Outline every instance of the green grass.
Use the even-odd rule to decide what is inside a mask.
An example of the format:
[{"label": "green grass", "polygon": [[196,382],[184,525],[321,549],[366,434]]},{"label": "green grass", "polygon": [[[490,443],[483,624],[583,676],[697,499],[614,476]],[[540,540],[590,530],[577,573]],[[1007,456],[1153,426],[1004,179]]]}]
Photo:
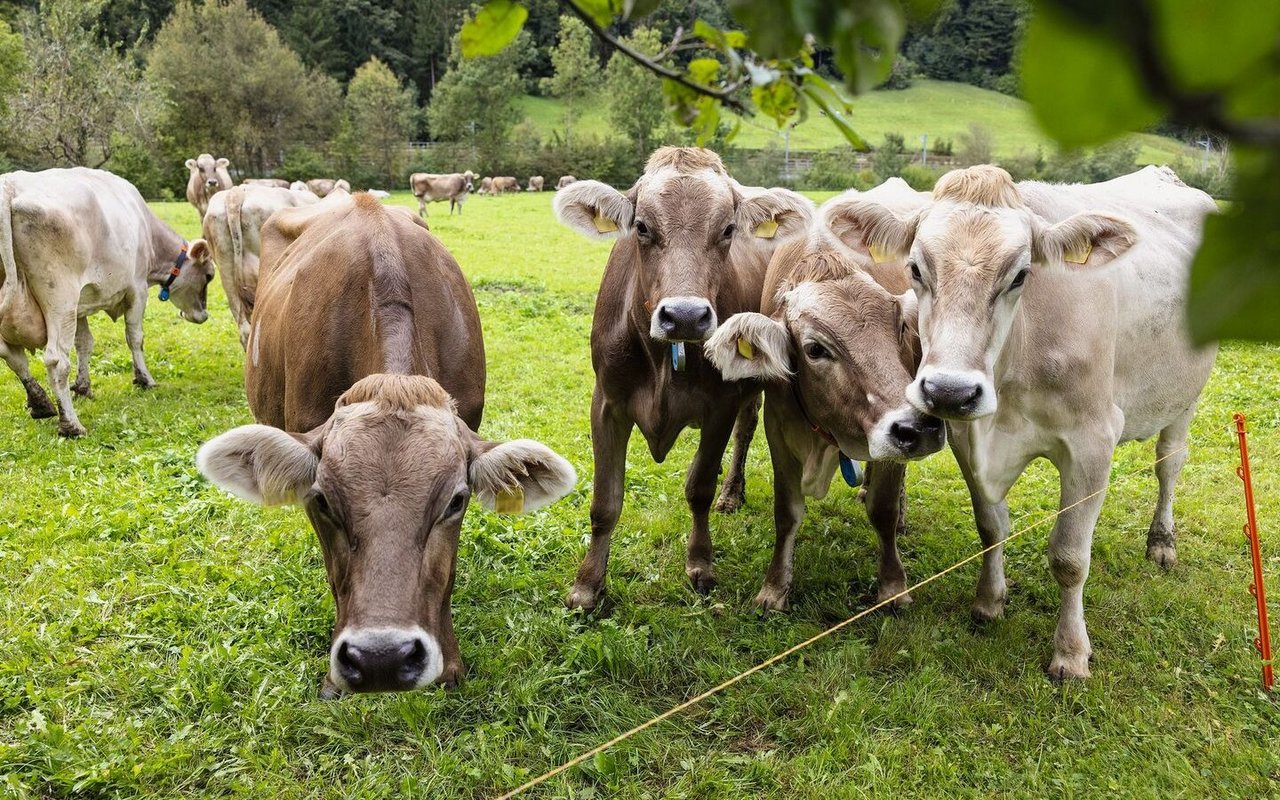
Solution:
[{"label": "green grass", "polygon": [[[1026,103],[1017,98],[966,84],[918,79],[911,88],[895,91],[877,90],[854,100],[851,121],[856,131],[873,146],[880,146],[886,133],[902,133],[908,147],[918,148],[921,134],[928,134],[930,143],[947,138],[959,147],[959,137],[974,123],[984,125],[992,132],[996,156],[1005,157],[1032,153],[1039,147],[1047,154],[1057,149],[1039,129]],[[796,126],[791,135],[791,147],[798,150],[824,150],[845,146],[845,140],[829,121],[815,113],[809,120]],[[564,126],[562,103],[552,98],[525,97],[519,102],[526,119],[545,137]],[[1191,154],[1187,147],[1173,139],[1143,133],[1137,137],[1140,144],[1138,163],[1168,163]],[[772,144],[783,147],[783,133],[770,121],[760,117],[744,120],[734,145],[755,150]],[[606,103],[588,103],[574,130],[599,137],[610,134]]]},{"label": "green grass", "polygon": [[[582,619],[560,607],[584,548],[590,488],[588,337],[593,296],[608,251],[554,224],[548,194],[474,199],[461,219],[432,206],[432,225],[476,286],[491,370],[483,434],[491,438],[532,435],[566,455],[580,469],[579,489],[557,505],[527,517],[499,517],[472,506],[464,523],[453,609],[468,676],[460,690],[317,700],[333,613],[318,546],[301,512],[248,506],[206,485],[191,463],[200,442],[249,418],[242,392],[242,353],[220,293],[206,326],[192,326],[153,299],[147,318],[148,357],[159,388],[135,391],[120,325],[96,316],[95,399],[77,403],[89,437],[59,441],[53,422],[27,419],[16,379],[0,383],[0,796],[42,798],[149,797],[492,797],[866,607],[874,596],[875,538],[852,491],[842,486],[811,507],[799,539],[793,611],[762,621],[749,612],[773,541],[767,453],[762,436],[751,447],[747,508],[713,520],[720,588],[701,599],[684,584],[683,551],[688,521],[681,488],[695,435],[687,433],[665,465],[654,465],[635,435],[610,575],[611,615]],[[1260,694],[1235,451],[1225,426],[1236,408],[1249,413],[1271,591],[1280,597],[1280,510],[1280,347],[1226,345],[1200,407],[1177,505],[1181,563],[1168,575],[1143,560],[1144,536],[1155,494],[1150,443],[1122,447],[1097,535],[1085,603],[1097,659],[1092,680],[1057,688],[1044,677],[1059,600],[1044,560],[1045,530],[1027,534],[1008,548],[1011,601],[1007,618],[982,631],[968,622],[976,564],[915,592],[915,605],[900,617],[871,617],[532,792],[541,798],[1202,797],[1274,796],[1280,777],[1280,707]],[[953,458],[945,452],[911,467],[904,563],[916,580],[975,551],[971,514]],[[1041,462],[1018,485],[1010,497],[1017,528],[1054,507],[1053,471]],[[195,213],[181,203],[155,206],[187,236],[197,231]]]}]

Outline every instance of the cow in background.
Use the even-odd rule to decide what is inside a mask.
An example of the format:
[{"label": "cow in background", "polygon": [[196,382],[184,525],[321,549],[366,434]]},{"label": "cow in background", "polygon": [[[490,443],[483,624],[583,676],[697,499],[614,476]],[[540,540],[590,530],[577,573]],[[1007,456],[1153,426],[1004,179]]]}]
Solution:
[{"label": "cow in background", "polygon": [[492,185],[492,193],[497,194],[508,192],[518,192],[520,189],[518,181],[515,177],[507,176],[503,177],[494,177]]},{"label": "cow in background", "polygon": [[[86,318],[99,310],[125,321],[125,337],[132,355],[135,385],[145,389],[156,385],[143,357],[143,322],[149,285],[161,285],[161,300],[171,299],[184,319],[198,324],[207,320],[207,285],[213,278],[214,266],[206,241],[198,239],[189,243],[153,214],[133,184],[108,172],[81,168],[9,173],[0,177],[0,259],[3,263],[3,278],[0,282],[0,354],[21,381],[33,419],[59,415],[59,435],[78,437],[86,432],[73,407],[71,393],[91,396],[89,363],[94,341]],[[56,409],[30,372],[26,351],[40,349],[57,402]],[[70,350],[75,346],[78,371],[74,385],[70,383]]]},{"label": "cow in background", "polygon": [[234,184],[229,172],[229,160],[225,158],[214,158],[211,154],[203,153],[196,158],[187,160],[185,164],[189,171],[189,178],[186,189],[187,200],[197,209],[202,218],[206,212],[210,198],[217,192],[231,188]]},{"label": "cow in background", "polygon": [[579,180],[571,175],[565,175],[560,177],[556,186],[556,190],[563,189]]},{"label": "cow in background", "polygon": [[274,178],[247,178],[242,181],[241,185],[246,185],[288,189],[290,187],[290,183],[284,179]]},{"label": "cow in background", "polygon": [[323,198],[336,191],[351,193],[351,188],[350,183],[344,179],[319,178],[308,180],[305,185],[308,189],[319,197]]},{"label": "cow in background", "polygon": [[529,178],[526,191],[533,192],[539,192],[543,191],[545,181],[543,176],[533,176]]},{"label": "cow in background", "polygon": [[413,173],[410,177],[410,187],[419,204],[419,214],[424,220],[427,216],[426,207],[428,203],[448,201],[451,216],[456,205],[457,211],[461,216],[463,204],[473,188],[474,173],[468,170],[463,173],[443,174]]}]

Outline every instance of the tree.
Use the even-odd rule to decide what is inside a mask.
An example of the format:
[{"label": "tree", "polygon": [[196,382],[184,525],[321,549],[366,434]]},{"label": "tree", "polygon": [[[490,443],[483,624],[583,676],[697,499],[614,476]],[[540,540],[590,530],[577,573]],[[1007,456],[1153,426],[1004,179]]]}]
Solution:
[{"label": "tree", "polygon": [[414,132],[417,110],[414,90],[403,85],[387,65],[374,56],[356,71],[348,86],[344,104],[346,129],[344,133],[350,135],[348,151],[354,151],[363,161],[372,164],[378,178],[393,184],[399,182],[406,143]]},{"label": "tree", "polygon": [[[611,125],[633,142],[642,157],[652,149],[654,131],[663,123],[664,110],[659,81],[648,71],[624,55],[614,52],[607,65],[605,82]],[[658,31],[641,27],[624,41],[637,51],[650,56],[656,56],[662,49],[662,42]]]},{"label": "tree", "polygon": [[455,38],[450,67],[437,85],[428,110],[431,135],[434,140],[468,142],[474,147],[478,156],[485,161],[495,160],[506,146],[511,130],[522,117],[514,100],[523,93],[523,83],[518,73],[526,41],[492,56],[462,59],[460,42]]},{"label": "tree", "polygon": [[239,170],[261,174],[281,164],[287,147],[299,143],[318,144],[330,140],[340,116],[341,92],[335,79],[305,68],[297,55],[282,43],[275,30],[243,0],[229,0],[225,4],[211,3],[199,6],[183,1],[157,34],[147,69],[147,80],[165,99],[164,117],[165,149],[175,161],[205,151],[228,157]]},{"label": "tree", "polygon": [[[118,52],[100,46],[93,26],[102,3],[76,0],[45,0],[37,13],[25,13],[21,25],[26,50],[26,67],[9,105],[4,125],[11,141],[8,149],[33,166],[100,166],[110,159],[114,143],[113,132],[133,132],[145,125],[148,96],[137,69]],[[9,48],[6,58],[11,64],[15,56]]]},{"label": "tree", "polygon": [[7,22],[0,20],[0,119],[7,115],[9,99],[21,86],[20,79],[27,67],[24,43],[22,37],[13,31]]},{"label": "tree", "polygon": [[558,43],[551,53],[551,59],[554,72],[550,78],[544,78],[541,84],[546,93],[563,100],[566,141],[570,139],[573,126],[581,112],[582,106],[586,99],[595,93],[599,85],[599,63],[592,50],[593,38],[590,31],[582,21],[575,17],[565,15],[560,17],[560,27]]}]

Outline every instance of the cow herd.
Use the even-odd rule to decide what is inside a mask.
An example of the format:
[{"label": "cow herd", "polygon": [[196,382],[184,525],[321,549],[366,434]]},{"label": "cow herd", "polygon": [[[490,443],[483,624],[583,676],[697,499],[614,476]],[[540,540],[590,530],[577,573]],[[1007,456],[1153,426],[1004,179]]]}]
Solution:
[{"label": "cow herd", "polygon": [[[731,512],[743,504],[745,454],[762,415],[773,471],[775,545],[756,604],[763,611],[785,611],[792,591],[794,543],[808,497],[824,497],[836,474],[861,489],[879,543],[878,592],[899,607],[911,602],[895,539],[904,528],[906,463],[951,447],[968,487],[985,553],[972,614],[982,622],[1002,615],[1007,593],[1000,544],[1010,531],[1005,494],[1033,459],[1048,458],[1060,475],[1060,508],[1047,549],[1062,602],[1048,673],[1055,679],[1088,677],[1091,652],[1082,603],[1093,534],[1117,443],[1157,436],[1159,493],[1147,537],[1147,557],[1167,568],[1175,561],[1172,501],[1195,405],[1211,370],[1217,348],[1192,348],[1182,330],[1187,273],[1213,200],[1157,166],[1093,186],[1015,182],[997,166],[948,172],[929,193],[893,179],[866,193],[850,190],[818,206],[793,190],[741,186],[708,149],[667,147],[655,152],[631,188],[562,177],[552,206],[560,222],[590,238],[614,241],[597,297],[590,344],[595,383],[590,412],[593,465],[589,547],[565,602],[572,608],[595,609],[605,589],[610,542],[624,502],[627,443],[636,427],[660,463],[686,427],[700,431],[684,489],[691,516],[685,573],[700,593],[716,586],[709,511]],[[320,541],[337,614],[322,696],[456,683],[464,671],[450,611],[460,527],[470,497],[500,514],[534,510],[571,492],[578,478],[567,460],[534,440],[491,442],[478,435],[485,398],[485,354],[476,302],[457,262],[421,219],[427,202],[447,199],[460,208],[478,175],[413,175],[420,214],[330,186],[327,196],[249,182],[218,192],[224,160],[192,159],[192,203],[203,197],[203,238],[188,243],[153,215],[132,185],[106,172],[78,169],[0,175],[0,353],[22,381],[32,417],[59,416],[60,434],[83,435],[70,393],[89,394],[87,316],[99,310],[124,318],[138,385],[154,385],[142,357],[142,313],[152,284],[193,323],[206,319],[206,289],[217,263],[245,353],[245,391],[255,422],[218,435],[198,449],[197,468],[214,484],[253,503],[301,505]],[[29,372],[26,352],[43,348],[56,406]],[[79,361],[75,382],[69,382],[71,348]],[[733,453],[722,482],[721,462],[731,440]]]},{"label": "cow herd", "polygon": [[[419,204],[419,215],[426,220],[428,203],[449,201],[451,216],[455,209],[461,216],[463,204],[472,191],[479,195],[496,195],[521,191],[519,181],[514,177],[480,177],[469,169],[461,173],[434,174],[430,173],[412,173],[409,179],[409,187]],[[525,192],[542,192],[546,181],[543,176],[532,176],[527,180]],[[577,180],[574,176],[567,175],[560,177],[555,190],[563,189]]]}]

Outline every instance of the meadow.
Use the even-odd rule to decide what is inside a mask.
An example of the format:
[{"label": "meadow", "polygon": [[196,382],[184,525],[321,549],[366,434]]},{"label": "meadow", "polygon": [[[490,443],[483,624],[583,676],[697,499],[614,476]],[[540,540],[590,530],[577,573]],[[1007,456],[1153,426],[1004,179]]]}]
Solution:
[{"label": "meadow", "polygon": [[[209,323],[194,327],[153,296],[147,314],[147,354],[158,388],[136,391],[120,324],[95,316],[94,399],[77,401],[88,437],[60,441],[53,420],[29,420],[17,380],[0,376],[0,796],[19,798],[180,797],[491,798],[874,603],[875,536],[853,491],[839,484],[823,502],[812,502],[798,541],[792,611],[761,620],[750,609],[773,543],[770,469],[762,433],[751,447],[746,508],[712,520],[720,587],[704,598],[687,587],[682,562],[689,519],[681,487],[697,433],[688,431],[664,465],[654,465],[637,434],[629,451],[625,509],[614,539],[607,609],[587,618],[561,605],[586,545],[590,491],[588,338],[595,293],[608,250],[557,225],[548,194],[472,198],[461,218],[431,206],[431,229],[452,251],[475,288],[490,367],[483,433],[489,438],[536,437],[569,458],[580,474],[574,494],[527,517],[494,516],[473,504],[464,523],[452,607],[468,675],[460,689],[318,700],[333,614],[318,544],[299,510],[252,507],[212,488],[193,469],[195,448],[229,427],[251,421],[242,391],[242,352],[216,280]],[[1046,566],[1044,524],[1007,548],[1010,600],[1006,619],[976,629],[968,617],[978,568],[974,563],[914,593],[915,604],[899,616],[875,615],[530,792],[542,798],[1204,797],[1275,796],[1280,780],[1280,705],[1260,692],[1236,450],[1227,428],[1233,410],[1249,413],[1269,588],[1280,598],[1280,345],[1225,344],[1200,406],[1177,503],[1180,561],[1167,575],[1142,557],[1156,490],[1151,442],[1122,446],[1095,539],[1085,603],[1095,652],[1092,680],[1056,686],[1045,678],[1059,594]],[[966,491],[949,452],[911,466],[903,557],[911,581],[936,573],[978,547]],[[1015,488],[1010,499],[1015,531],[1054,511],[1057,499],[1052,468],[1041,461]],[[186,236],[198,235],[197,214],[184,203],[153,206]]]}]

